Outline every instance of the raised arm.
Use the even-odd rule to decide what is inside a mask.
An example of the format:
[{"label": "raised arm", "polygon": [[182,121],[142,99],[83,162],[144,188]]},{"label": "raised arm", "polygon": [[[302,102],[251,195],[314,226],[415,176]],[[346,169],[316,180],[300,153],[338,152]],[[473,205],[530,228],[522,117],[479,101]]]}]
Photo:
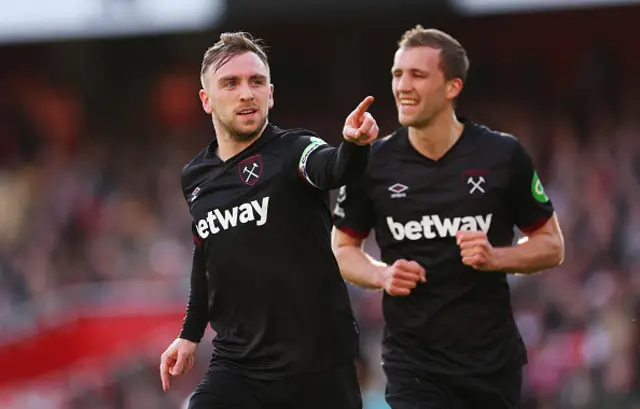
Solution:
[{"label": "raised arm", "polygon": [[370,145],[377,136],[379,131],[376,122],[367,110],[373,101],[373,97],[367,97],[360,104],[346,119],[343,131],[344,141],[336,148],[327,144],[320,138],[310,136],[301,142],[304,146],[298,160],[298,172],[303,179],[311,185],[323,190],[336,189],[362,176],[368,167],[370,156]]}]

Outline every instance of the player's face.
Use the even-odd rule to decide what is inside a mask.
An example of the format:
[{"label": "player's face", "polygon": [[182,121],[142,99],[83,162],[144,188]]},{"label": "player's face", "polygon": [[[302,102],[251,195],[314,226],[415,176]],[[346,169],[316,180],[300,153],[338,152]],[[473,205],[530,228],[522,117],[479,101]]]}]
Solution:
[{"label": "player's face", "polygon": [[226,132],[230,138],[240,141],[250,140],[259,134],[267,120],[269,110],[273,105],[273,86],[270,82],[269,69],[255,53],[247,52],[233,57],[215,72],[209,72],[205,78],[205,89],[200,91],[200,97],[205,111],[213,116],[214,122]]},{"label": "player's face", "polygon": [[446,81],[443,73],[439,66],[440,62],[440,50],[424,46],[419,47],[403,48],[398,49],[395,55],[392,70],[392,88],[398,111],[398,119],[401,125],[419,128],[429,125],[432,121],[452,100],[457,94],[450,81]]}]

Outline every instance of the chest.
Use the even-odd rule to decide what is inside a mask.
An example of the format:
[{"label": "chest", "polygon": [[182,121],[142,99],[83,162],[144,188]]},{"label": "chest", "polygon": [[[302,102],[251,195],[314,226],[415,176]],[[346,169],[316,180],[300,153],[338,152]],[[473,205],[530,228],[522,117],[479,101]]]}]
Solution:
[{"label": "chest", "polygon": [[189,198],[191,212],[197,234],[202,239],[208,239],[219,236],[232,231],[241,231],[251,228],[261,227],[267,224],[269,217],[282,194],[286,189],[286,177],[280,155],[276,153],[266,152],[250,155],[234,163],[226,164],[222,166],[212,166],[204,172],[196,183]]},{"label": "chest", "polygon": [[412,220],[416,231],[425,231],[429,234],[438,235],[449,235],[446,230],[486,230],[492,219],[505,212],[505,201],[509,180],[509,173],[506,161],[494,160],[480,154],[472,157],[463,157],[443,163],[425,162],[414,160],[396,161],[386,166],[385,172],[379,172],[372,180],[369,193],[379,223],[383,225],[400,222],[411,230]]}]

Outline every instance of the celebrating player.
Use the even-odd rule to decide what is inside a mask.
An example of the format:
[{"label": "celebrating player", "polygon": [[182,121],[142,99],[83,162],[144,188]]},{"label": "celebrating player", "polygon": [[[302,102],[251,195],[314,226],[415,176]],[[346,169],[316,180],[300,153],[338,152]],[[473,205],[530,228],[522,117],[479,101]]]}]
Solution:
[{"label": "celebrating player", "polygon": [[189,402],[189,409],[228,407],[248,409],[272,407],[283,408],[354,409],[362,406],[354,361],[358,347],[358,332],[346,288],[330,245],[331,216],[328,192],[361,177],[369,162],[370,144],[378,134],[378,126],[367,110],[374,98],[368,97],[347,117],[343,131],[345,141],[337,148],[329,146],[311,132],[303,129],[282,130],[267,120],[274,101],[267,57],[259,42],[246,33],[223,33],[221,39],[205,53],[202,65],[200,98],[205,112],[211,114],[215,133],[214,140],[183,169],[182,188],[192,216],[195,245],[189,301],[181,334],[162,355],[160,370],[164,390],[168,390],[170,375],[182,375],[193,365],[194,352],[209,322],[216,333],[211,365]]},{"label": "celebrating player", "polygon": [[[534,168],[530,157],[516,138],[455,116],[454,103],[463,87],[469,64],[465,49],[447,33],[419,26],[405,33],[399,42],[392,69],[392,89],[402,127],[373,145],[371,165],[364,178],[347,184],[340,192],[334,214],[333,247],[343,275],[348,280],[363,287],[384,289],[383,306],[385,325],[383,344],[383,365],[387,380],[386,398],[392,409],[519,408],[522,366],[526,363],[526,351],[513,317],[507,273],[531,273],[557,266],[564,257],[563,238],[551,203]],[[362,244],[372,228],[375,232],[383,262],[374,261],[362,251]],[[528,236],[528,241],[512,246],[515,225]]]}]

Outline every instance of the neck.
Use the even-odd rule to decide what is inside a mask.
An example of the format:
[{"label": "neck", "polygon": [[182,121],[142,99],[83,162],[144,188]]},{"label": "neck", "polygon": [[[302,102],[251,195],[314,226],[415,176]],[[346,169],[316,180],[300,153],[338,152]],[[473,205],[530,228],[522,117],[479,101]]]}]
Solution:
[{"label": "neck", "polygon": [[464,126],[456,117],[455,113],[451,110],[444,110],[441,114],[437,115],[432,122],[425,126],[421,127],[409,127],[408,132],[410,142],[417,151],[424,156],[434,160],[438,160],[454,145],[461,135]]},{"label": "neck", "polygon": [[217,155],[222,161],[226,161],[244,150],[258,139],[263,134],[268,122],[265,122],[262,128],[257,132],[255,136],[247,140],[238,140],[230,136],[228,132],[215,124],[214,127],[218,144]]}]

